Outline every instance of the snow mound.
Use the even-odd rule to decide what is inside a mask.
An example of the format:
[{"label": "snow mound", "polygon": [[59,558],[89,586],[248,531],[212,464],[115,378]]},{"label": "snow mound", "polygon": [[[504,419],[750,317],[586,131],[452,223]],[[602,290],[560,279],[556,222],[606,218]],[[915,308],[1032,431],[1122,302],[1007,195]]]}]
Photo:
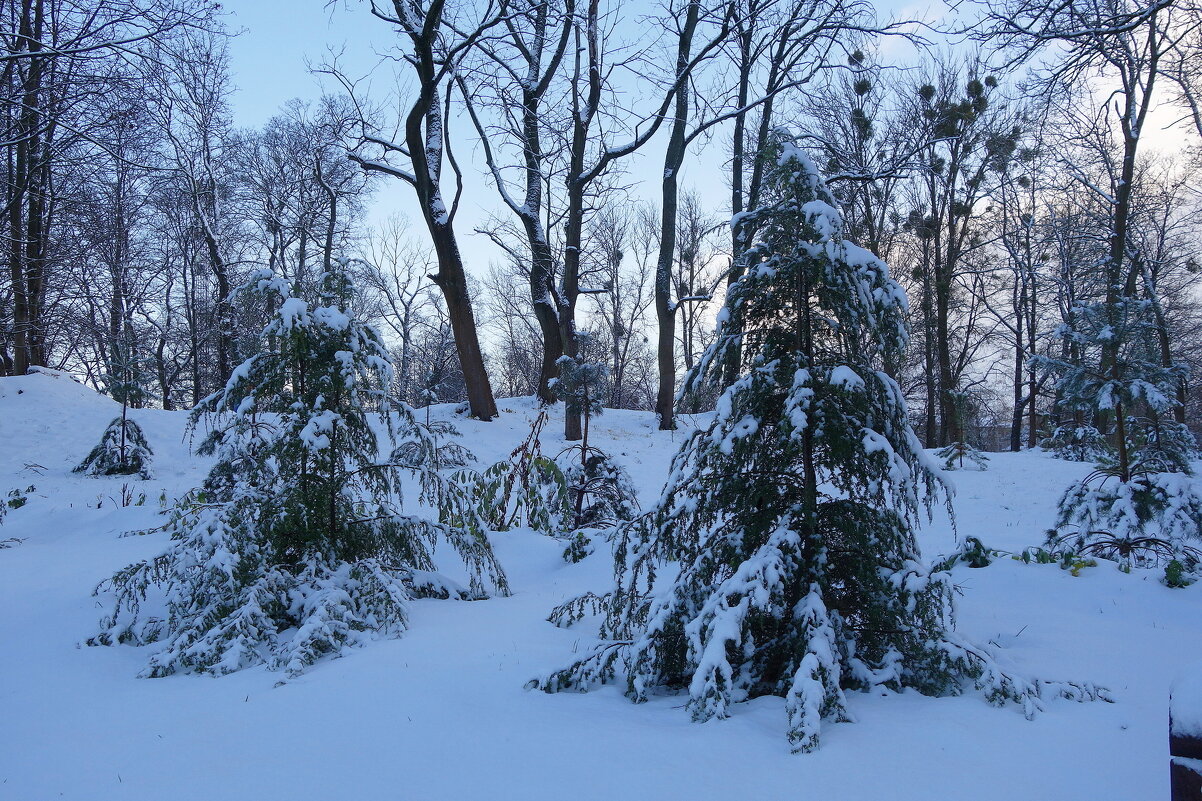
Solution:
[{"label": "snow mound", "polygon": [[12,453],[21,455],[25,462],[36,462],[50,468],[77,464],[99,440],[104,428],[121,411],[118,404],[89,387],[74,380],[66,373],[41,369],[32,375],[0,378],[0,429],[4,430],[6,445]]}]

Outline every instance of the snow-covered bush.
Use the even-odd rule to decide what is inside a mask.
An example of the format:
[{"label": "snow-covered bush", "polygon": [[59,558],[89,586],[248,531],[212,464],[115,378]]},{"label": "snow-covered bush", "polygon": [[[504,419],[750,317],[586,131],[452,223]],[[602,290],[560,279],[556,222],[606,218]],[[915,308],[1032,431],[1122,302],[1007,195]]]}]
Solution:
[{"label": "snow-covered bush", "polygon": [[961,562],[971,568],[981,568],[989,566],[1000,552],[986,547],[978,537],[968,536],[958,548],[933,565],[933,570],[940,571],[950,570]]},{"label": "snow-covered bush", "polygon": [[481,472],[468,469],[458,471],[451,476],[451,481],[490,530],[503,531],[522,526],[557,536],[571,529],[571,509],[565,477],[555,460],[543,454],[541,448],[541,433],[547,421],[547,414],[541,411],[532,424],[530,434],[511,453],[509,459],[495,463]]},{"label": "snow-covered bush", "polygon": [[[0,499],[0,524],[2,524],[8,512],[25,506],[28,502],[28,497],[37,490],[35,486],[30,485],[24,490],[17,488],[9,491],[5,497]],[[13,547],[24,540],[20,538],[5,538],[0,540],[0,549]]]},{"label": "snow-covered bush", "polygon": [[966,442],[954,442],[938,450],[935,454],[941,462],[943,470],[974,469],[980,471],[986,470],[988,465],[988,457],[976,447]]},{"label": "snow-covered bush", "polygon": [[[660,692],[687,693],[686,707],[696,721],[727,717],[733,704],[769,694],[785,698],[789,741],[797,752],[817,747],[822,720],[850,720],[845,692],[914,689],[930,695],[957,694],[976,687],[991,703],[1015,702],[1032,716],[1049,694],[1094,699],[1098,692],[1088,685],[1033,682],[1002,670],[988,653],[954,635],[949,575],[930,572],[922,563],[912,529],[943,488],[910,426],[901,388],[882,368],[906,346],[905,295],[880,259],[842,238],[842,217],[810,161],[797,146],[782,142],[772,156],[766,203],[754,213],[762,240],[747,253],[742,277],[728,290],[717,339],[687,378],[683,392],[720,388],[723,368],[737,363],[740,375],[719,397],[712,424],[689,437],[676,457],[656,509],[623,529],[616,548],[616,587],[591,601],[607,613],[600,634],[610,641],[573,664],[532,683],[546,691],[581,690],[617,680],[635,702]],[[563,622],[584,615],[585,603],[557,609]]]},{"label": "snow-covered bush", "polygon": [[0,506],[0,516],[5,510],[23,508],[28,502],[28,496],[36,491],[36,487],[31,485],[22,490],[18,488],[9,491]]},{"label": "snow-covered bush", "polygon": [[1101,433],[1094,426],[1062,426],[1055,428],[1051,435],[1040,441],[1040,447],[1050,452],[1057,458],[1069,461],[1096,462],[1110,456],[1111,450]]},{"label": "snow-covered bush", "polygon": [[1129,417],[1127,422],[1128,448],[1137,460],[1136,469],[1152,472],[1192,473],[1190,462],[1198,456],[1198,447],[1194,435],[1184,424],[1162,420],[1157,417],[1147,418]]},{"label": "snow-covered bush", "polygon": [[99,476],[122,475],[136,475],[142,479],[150,479],[149,467],[153,453],[142,430],[134,420],[124,415],[114,419],[105,429],[100,441],[80,464],[74,468],[73,472]]},{"label": "snow-covered bush", "polygon": [[[391,371],[380,336],[347,313],[354,293],[342,265],[322,277],[320,303],[312,306],[291,294],[285,282],[265,272],[254,276],[247,289],[273,296],[276,312],[262,334],[260,352],[237,367],[224,388],[201,402],[190,417],[193,428],[207,420],[213,429],[200,448],[218,457],[203,485],[176,504],[165,527],[173,540],[161,556],[126,567],[97,589],[115,593],[115,606],[90,644],[130,643],[153,646],[144,676],[164,676],[181,670],[222,674],[260,663],[295,675],[320,658],[373,638],[399,635],[407,626],[409,599],[416,596],[481,598],[491,590],[507,593],[505,577],[495,560],[478,517],[466,514],[451,485],[424,464],[378,462],[378,439],[367,417],[370,408],[381,408],[388,437],[401,430],[433,447],[407,406],[385,406]],[[432,551],[437,540],[446,539],[462,556],[472,578],[466,589],[434,572]],[[445,512],[434,522],[400,512],[400,469],[417,475],[425,504]]]},{"label": "snow-covered bush", "polygon": [[1124,481],[1111,469],[1101,468],[1067,489],[1059,503],[1056,526],[1049,536],[1048,547],[1113,560],[1127,567],[1165,567],[1167,584],[1182,587],[1191,582],[1202,566],[1202,495],[1193,476],[1179,472],[1142,472]]}]

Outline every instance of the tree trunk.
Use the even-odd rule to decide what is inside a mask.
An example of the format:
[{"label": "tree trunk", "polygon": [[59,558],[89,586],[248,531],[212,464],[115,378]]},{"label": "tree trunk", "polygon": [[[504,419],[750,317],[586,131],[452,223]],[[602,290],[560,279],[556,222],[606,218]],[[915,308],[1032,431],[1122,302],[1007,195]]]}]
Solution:
[{"label": "tree trunk", "polygon": [[[679,176],[686,150],[686,132],[690,113],[688,88],[681,85],[676,93],[674,114],[665,157],[662,185],[661,232],[655,278],[655,307],[658,326],[657,347],[658,385],[656,405],[660,431],[676,429],[674,411],[676,372],[674,349],[676,305],[671,298],[671,273],[676,250],[679,191]],[[676,75],[678,81],[688,68],[694,35],[698,22],[700,10],[699,0],[690,0],[678,40]]]},{"label": "tree trunk", "polygon": [[[40,364],[37,332],[41,325],[38,315],[38,298],[40,290],[39,264],[31,263],[30,258],[38,256],[38,249],[26,238],[37,231],[33,218],[37,212],[35,178],[42,134],[42,96],[45,62],[42,57],[29,58],[22,84],[21,110],[17,117],[16,144],[7,201],[9,205],[9,266],[13,297],[13,374],[24,375],[31,366]],[[17,49],[32,54],[40,52],[44,20],[43,0],[23,0],[19,25],[20,44]]]},{"label": "tree trunk", "polygon": [[467,393],[471,416],[484,421],[489,421],[498,416],[497,409],[485,367],[470,295],[461,256],[453,230],[449,224],[441,225],[432,222],[429,227],[438,261],[439,272],[430,277],[442,291],[446,304]]},{"label": "tree trunk", "polygon": [[443,199],[440,186],[441,164],[445,151],[445,127],[438,90],[434,82],[434,58],[431,40],[419,56],[425,101],[419,98],[406,120],[406,139],[414,166],[415,188],[437,257],[438,272],[430,277],[442,291],[446,304],[466,389],[471,416],[482,421],[494,420],[498,413],[484,362],[462,257],[453,227],[453,219]]},{"label": "tree trunk", "polygon": [[[1013,393],[1013,406],[1010,430],[1010,450],[1015,453],[1022,449],[1022,431],[1024,416],[1023,381],[1024,383],[1023,369],[1024,359],[1020,340],[1015,345],[1012,389]],[[1021,339],[1021,329],[1020,327],[1016,341]]]}]

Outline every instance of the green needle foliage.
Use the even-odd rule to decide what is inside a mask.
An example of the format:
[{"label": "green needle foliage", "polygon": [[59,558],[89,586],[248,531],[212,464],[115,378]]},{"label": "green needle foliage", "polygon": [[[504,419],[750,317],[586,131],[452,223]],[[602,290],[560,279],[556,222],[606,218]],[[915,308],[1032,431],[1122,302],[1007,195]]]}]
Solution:
[{"label": "green needle foliage", "polygon": [[1099,693],[1088,685],[1038,683],[1007,673],[985,652],[954,635],[949,576],[928,571],[922,562],[912,529],[943,488],[911,429],[901,389],[883,368],[896,363],[907,341],[905,295],[880,259],[843,239],[840,213],[808,157],[791,142],[779,142],[767,156],[769,197],[752,215],[761,241],[748,252],[742,276],[729,290],[717,340],[686,380],[686,393],[720,387],[723,366],[737,363],[740,376],[720,395],[712,424],[692,435],[677,455],[657,508],[624,531],[617,548],[616,588],[605,598],[586,597],[555,612],[566,624],[597,608],[607,611],[600,634],[611,641],[583,659],[533,683],[549,692],[620,681],[635,702],[660,693],[687,693],[686,707],[696,721],[727,717],[734,704],[765,694],[784,698],[792,749],[807,752],[818,745],[822,720],[850,720],[846,692],[915,689],[927,695],[949,695],[976,688],[992,703],[1016,702],[1031,716],[1050,692],[1084,700]]},{"label": "green needle foliage", "polygon": [[106,428],[99,443],[73,471],[95,476],[134,475],[142,479],[150,479],[149,467],[153,452],[142,430],[135,421],[127,416],[114,418]]},{"label": "green needle foliage", "polygon": [[[128,566],[98,588],[115,592],[115,606],[91,644],[155,644],[144,676],[162,676],[181,671],[224,674],[262,662],[295,676],[319,659],[376,637],[398,635],[408,626],[409,600],[416,596],[483,598],[490,590],[507,594],[506,578],[494,558],[479,517],[468,514],[453,488],[430,465],[437,464],[437,439],[415,421],[409,407],[388,405],[387,392],[392,373],[380,335],[350,314],[354,292],[343,264],[322,277],[320,302],[314,306],[292,296],[286,283],[266,272],[253,278],[247,291],[267,295],[276,313],[262,334],[260,352],[237,368],[223,389],[204,400],[192,413],[192,426],[208,420],[213,430],[199,449],[218,458],[203,486],[178,502],[166,527],[173,541],[160,557]],[[467,589],[435,573],[431,551],[442,538],[461,554],[472,578]],[[417,476],[424,502],[441,511],[438,522],[401,513],[401,470]],[[379,461],[380,445],[368,415],[378,409],[390,441],[399,428],[406,434],[405,462]]]}]

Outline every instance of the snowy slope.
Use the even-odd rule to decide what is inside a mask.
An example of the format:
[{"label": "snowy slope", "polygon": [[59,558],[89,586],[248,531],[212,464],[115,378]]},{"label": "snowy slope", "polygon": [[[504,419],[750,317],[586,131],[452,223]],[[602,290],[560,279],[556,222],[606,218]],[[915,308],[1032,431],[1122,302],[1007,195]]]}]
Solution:
[{"label": "snowy slope", "polygon": [[[826,726],[818,753],[789,755],[781,699],[756,699],[725,721],[692,725],[676,697],[633,706],[613,687],[586,695],[546,695],[521,689],[528,678],[564,664],[594,641],[588,621],[564,631],[544,621],[553,604],[587,589],[605,590],[610,570],[604,553],[573,566],[562,562],[562,544],[524,531],[497,535],[494,545],[515,589],[514,597],[478,602],[417,601],[408,634],[324,663],[279,687],[280,674],[257,668],[222,678],[135,679],[145,657],[134,648],[81,648],[103,610],[90,590],[115,569],[161,550],[164,536],[120,537],[120,532],[157,524],[160,495],[169,500],[201,481],[208,462],[190,455],[183,437],[185,413],[134,411],[156,453],[150,482],[71,475],[118,407],[65,377],[0,378],[0,493],[35,485],[28,503],[0,522],[0,539],[23,538],[0,556],[0,799],[500,799],[961,799],[1155,799],[1167,797],[1167,704],[1169,683],[1185,666],[1202,661],[1202,587],[1169,591],[1150,573],[1122,574],[1106,563],[1074,577],[1052,565],[1028,565],[1002,558],[986,569],[956,568],[961,629],[980,643],[991,642],[1006,664],[1036,676],[1093,680],[1111,688],[1116,704],[1055,702],[1032,723],[1013,710],[990,709],[980,698],[851,697],[858,723]],[[1014,550],[1041,542],[1060,489],[1089,468],[1034,454],[993,455],[988,472],[953,473],[960,536],[975,535],[992,548]],[[653,502],[683,432],[657,432],[650,414],[608,411],[593,424],[598,443],[629,468],[647,503]],[[455,421],[485,465],[507,454],[524,436],[535,409],[526,399],[502,401],[500,422]],[[954,547],[952,529],[944,519],[921,533],[928,557]],[[122,485],[148,497],[144,506],[121,507]],[[553,420],[542,442],[552,454],[563,444]]]}]

